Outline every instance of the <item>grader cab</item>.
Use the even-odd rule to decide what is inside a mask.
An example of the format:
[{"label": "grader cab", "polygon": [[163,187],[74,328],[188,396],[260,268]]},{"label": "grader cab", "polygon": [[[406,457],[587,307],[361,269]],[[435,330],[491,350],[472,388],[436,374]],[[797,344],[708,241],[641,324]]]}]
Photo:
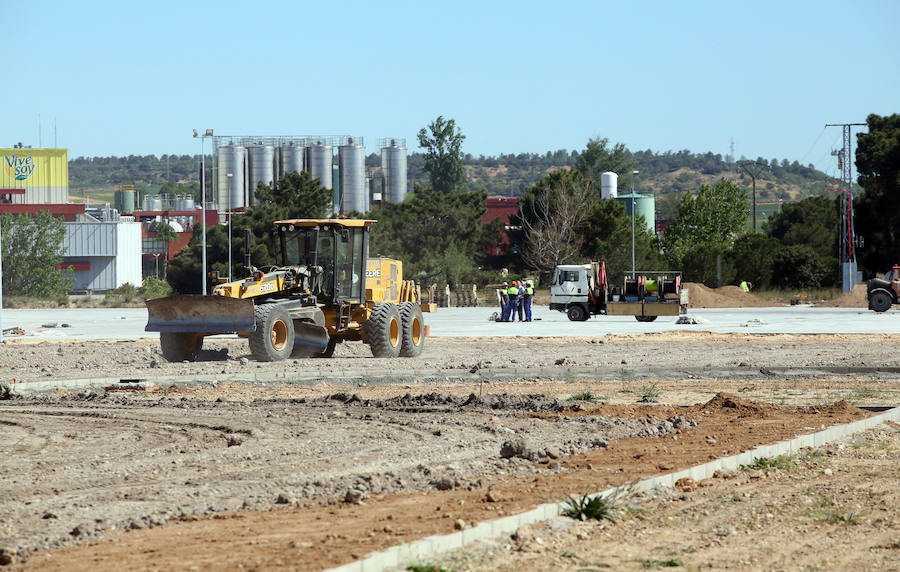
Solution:
[{"label": "grader cab", "polygon": [[369,345],[374,357],[414,357],[420,354],[424,346],[424,322],[414,283],[402,280],[402,263],[388,259],[378,259],[378,276],[369,277],[368,243],[373,220],[336,219],[292,219],[275,222],[282,265],[263,272],[246,262],[248,278],[217,285],[209,296],[179,295],[147,301],[149,319],[145,331],[159,331],[163,355],[170,361],[192,361],[197,358],[205,336],[226,333],[236,333],[248,338],[251,353],[258,361],[276,361],[292,357],[331,357],[338,342],[361,341]]}]

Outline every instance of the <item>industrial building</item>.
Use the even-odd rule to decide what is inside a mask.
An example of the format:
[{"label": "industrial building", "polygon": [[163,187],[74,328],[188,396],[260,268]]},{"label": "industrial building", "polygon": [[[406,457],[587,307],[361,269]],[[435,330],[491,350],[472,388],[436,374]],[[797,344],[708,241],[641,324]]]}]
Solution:
[{"label": "industrial building", "polygon": [[66,233],[63,243],[64,251],[62,267],[73,269],[73,279],[72,289],[76,293],[103,292],[117,288],[127,283],[140,286],[143,280],[141,262],[141,225],[134,221],[133,217],[120,217],[118,221],[102,222],[64,222]]},{"label": "industrial building", "polygon": [[138,286],[142,283],[141,264],[141,227],[130,217],[120,217],[108,204],[96,205],[69,202],[68,149],[40,149],[17,147],[0,150],[0,159],[4,168],[0,172],[0,213],[23,215],[46,211],[64,220],[63,259],[62,268],[71,268],[74,272],[73,292],[102,292],[114,289],[128,282]]}]

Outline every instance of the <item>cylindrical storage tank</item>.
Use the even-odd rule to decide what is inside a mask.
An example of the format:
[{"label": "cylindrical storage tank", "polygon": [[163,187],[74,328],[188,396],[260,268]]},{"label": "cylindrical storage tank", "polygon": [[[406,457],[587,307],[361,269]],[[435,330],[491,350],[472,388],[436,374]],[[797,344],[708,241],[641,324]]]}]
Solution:
[{"label": "cylindrical storage tank", "polygon": [[323,145],[322,142],[316,142],[315,144],[307,148],[307,156],[306,167],[312,178],[319,180],[322,187],[330,190],[334,188],[333,181],[333,149],[331,146]]},{"label": "cylindrical storage tank", "polygon": [[274,185],[275,175],[275,150],[273,146],[267,145],[254,145],[247,147],[248,181],[249,186],[248,191],[248,205],[252,205],[256,203],[255,198],[255,191],[258,183],[261,182],[270,186]]},{"label": "cylindrical storage tank", "polygon": [[184,210],[184,196],[180,195],[177,195],[174,201],[172,210],[176,211],[180,211]]},{"label": "cylindrical storage tank", "polygon": [[[648,232],[655,233],[655,197],[652,195],[646,196],[636,193],[633,195],[634,211],[638,216],[643,216],[645,221],[645,227]],[[624,205],[626,209],[626,214],[630,217],[632,213],[632,193],[619,196],[616,199]]]},{"label": "cylindrical storage tank", "polygon": [[392,140],[390,145],[382,148],[382,168],[384,185],[382,201],[392,203],[399,203],[404,200],[407,190],[407,149],[403,146],[399,145],[396,140]]},{"label": "cylindrical storage tank", "polygon": [[246,149],[238,145],[228,145],[217,148],[218,160],[216,201],[219,212],[224,212],[229,208],[241,208],[246,206]]},{"label": "cylindrical storage tank", "polygon": [[193,211],[195,208],[195,202],[193,197],[189,196],[184,196],[182,204],[183,208],[179,210],[188,211]]},{"label": "cylindrical storage tank", "polygon": [[338,152],[339,170],[340,206],[340,214],[346,214],[352,211],[363,213],[368,212],[368,191],[365,174],[365,147],[355,144],[351,137],[347,144],[339,147]]},{"label": "cylindrical storage tank", "polygon": [[162,200],[160,196],[154,195],[148,195],[144,197],[143,204],[143,210],[148,211],[152,211],[157,212],[163,210]]},{"label": "cylindrical storage tank", "polygon": [[132,215],[135,209],[136,194],[133,188],[120,191],[122,193],[120,205],[117,207],[121,214]]},{"label": "cylindrical storage tank", "polygon": [[617,183],[618,175],[614,172],[607,171],[601,174],[601,199],[617,198]]},{"label": "cylindrical storage tank", "polygon": [[279,147],[279,151],[280,159],[278,169],[278,177],[281,178],[287,173],[296,172],[302,172],[305,168],[305,146],[295,145],[292,141],[291,143]]}]

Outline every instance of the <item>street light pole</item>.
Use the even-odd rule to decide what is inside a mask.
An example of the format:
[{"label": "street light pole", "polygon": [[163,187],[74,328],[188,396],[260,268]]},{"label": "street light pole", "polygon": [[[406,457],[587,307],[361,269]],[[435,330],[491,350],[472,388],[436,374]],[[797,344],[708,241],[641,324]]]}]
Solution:
[{"label": "street light pole", "polygon": [[202,294],[207,295],[207,259],[206,236],[206,201],[205,166],[205,138],[213,136],[213,129],[207,129],[201,136],[196,129],[192,131],[194,138],[200,137],[201,141],[201,172],[200,176],[201,188],[201,205],[202,227],[202,239],[201,243],[202,253]]},{"label": "street light pole", "polygon": [[636,274],[635,259],[635,176],[640,172],[637,170],[633,170],[632,175],[631,204],[632,240],[632,278],[634,278]]},{"label": "street light pole", "polygon": [[231,180],[233,177],[233,173],[226,173],[226,177],[228,181],[226,188],[227,200],[228,222],[228,281],[232,282],[232,222],[233,214],[231,206]]}]

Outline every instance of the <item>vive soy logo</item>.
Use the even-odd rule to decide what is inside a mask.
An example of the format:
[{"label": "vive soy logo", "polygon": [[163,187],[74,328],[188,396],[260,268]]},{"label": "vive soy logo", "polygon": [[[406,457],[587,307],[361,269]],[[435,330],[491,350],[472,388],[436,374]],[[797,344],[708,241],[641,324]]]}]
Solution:
[{"label": "vive soy logo", "polygon": [[4,165],[10,177],[17,181],[25,181],[35,172],[36,164],[32,155],[6,155],[4,158]]}]

